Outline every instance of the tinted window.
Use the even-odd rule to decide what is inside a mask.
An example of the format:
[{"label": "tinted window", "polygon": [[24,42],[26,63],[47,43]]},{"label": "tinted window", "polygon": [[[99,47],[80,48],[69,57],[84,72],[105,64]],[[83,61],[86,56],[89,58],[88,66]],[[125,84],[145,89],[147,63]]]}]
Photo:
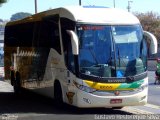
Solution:
[{"label": "tinted window", "polygon": [[7,26],[5,32],[5,44],[11,46],[17,46],[26,47],[30,47],[32,46],[33,30],[33,24],[35,23],[23,23],[25,24],[21,24],[12,26]]},{"label": "tinted window", "polygon": [[55,21],[51,19],[52,20],[45,19],[45,20],[38,22],[35,24],[34,34],[34,38],[33,45],[39,47],[43,47],[54,48],[57,52],[61,53],[60,42],[59,36],[58,21]]}]

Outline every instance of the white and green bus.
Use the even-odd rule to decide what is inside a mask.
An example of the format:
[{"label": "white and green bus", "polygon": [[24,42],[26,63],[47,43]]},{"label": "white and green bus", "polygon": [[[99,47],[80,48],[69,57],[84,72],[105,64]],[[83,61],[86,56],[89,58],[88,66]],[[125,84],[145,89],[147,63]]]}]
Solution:
[{"label": "white and green bus", "polygon": [[51,10],[36,14],[18,21],[10,22],[6,25],[5,30],[4,51],[5,79],[10,79],[16,93],[20,92],[22,87],[46,96],[53,97],[58,103],[63,102],[74,106],[87,108],[90,107],[118,107],[139,105],[143,105],[147,103],[148,88],[147,65],[147,43],[150,43],[150,53],[157,53],[157,41],[153,34],[148,32],[144,32],[138,19],[132,14],[122,10],[113,8],[89,6],[90,7],[75,6],[70,7],[64,7]]}]

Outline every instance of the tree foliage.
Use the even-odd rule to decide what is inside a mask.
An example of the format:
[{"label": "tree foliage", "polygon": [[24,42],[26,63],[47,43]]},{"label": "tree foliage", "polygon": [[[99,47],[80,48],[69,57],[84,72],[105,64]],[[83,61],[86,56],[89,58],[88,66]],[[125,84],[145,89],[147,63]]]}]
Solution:
[{"label": "tree foliage", "polygon": [[135,13],[135,14],[139,19],[141,23],[144,30],[147,31],[148,31],[154,34],[156,37],[158,41],[159,44],[160,42],[160,16],[156,13],[150,12],[146,12],[148,13]]},{"label": "tree foliage", "polygon": [[7,0],[0,0],[0,5],[3,3],[7,2]]},{"label": "tree foliage", "polygon": [[18,13],[13,14],[10,19],[12,21],[19,20],[32,15],[31,13],[22,12],[18,12]]}]

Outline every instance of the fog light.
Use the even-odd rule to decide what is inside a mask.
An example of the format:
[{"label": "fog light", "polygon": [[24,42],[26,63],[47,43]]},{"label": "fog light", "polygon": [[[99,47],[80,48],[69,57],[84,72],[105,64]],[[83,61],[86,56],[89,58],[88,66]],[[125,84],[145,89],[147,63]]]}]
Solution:
[{"label": "fog light", "polygon": [[87,103],[91,104],[91,101],[89,99],[85,98],[82,99]]}]

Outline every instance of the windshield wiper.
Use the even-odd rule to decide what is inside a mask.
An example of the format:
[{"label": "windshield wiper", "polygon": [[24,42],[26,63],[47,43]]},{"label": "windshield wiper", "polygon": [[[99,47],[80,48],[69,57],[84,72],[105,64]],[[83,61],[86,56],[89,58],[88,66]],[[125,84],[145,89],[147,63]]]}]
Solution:
[{"label": "windshield wiper", "polygon": [[114,53],[114,65],[115,69],[114,74],[115,78],[117,76],[117,72],[116,74],[117,69],[116,56],[116,48],[115,43],[116,45],[115,40],[113,35],[113,31],[112,29],[111,34],[112,46],[112,50]]},{"label": "windshield wiper", "polygon": [[89,50],[91,54],[97,65],[99,64],[95,54],[95,51],[94,53],[90,47]]},{"label": "windshield wiper", "polygon": [[119,67],[119,69],[121,65],[120,64],[120,60],[121,62],[120,58],[121,60],[120,55],[119,46],[118,48],[118,55]]}]

